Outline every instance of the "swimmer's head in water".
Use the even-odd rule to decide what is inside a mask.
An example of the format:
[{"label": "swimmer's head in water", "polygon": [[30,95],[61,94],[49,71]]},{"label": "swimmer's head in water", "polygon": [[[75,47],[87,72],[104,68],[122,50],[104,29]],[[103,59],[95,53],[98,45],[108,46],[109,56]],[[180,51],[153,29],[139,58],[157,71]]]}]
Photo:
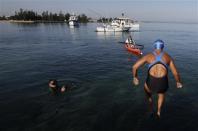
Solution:
[{"label": "swimmer's head in water", "polygon": [[154,44],[154,48],[159,50],[159,49],[163,50],[164,46],[164,42],[161,40],[159,39],[155,41]]},{"label": "swimmer's head in water", "polygon": [[57,80],[53,79],[50,79],[49,81],[49,85],[50,84],[56,85],[57,84]]}]

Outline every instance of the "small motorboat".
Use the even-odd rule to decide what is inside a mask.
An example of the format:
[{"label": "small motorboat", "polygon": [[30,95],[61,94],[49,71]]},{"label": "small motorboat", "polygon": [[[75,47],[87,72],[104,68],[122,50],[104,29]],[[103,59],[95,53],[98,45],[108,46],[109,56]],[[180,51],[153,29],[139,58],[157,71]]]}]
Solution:
[{"label": "small motorboat", "polygon": [[79,26],[78,19],[78,18],[73,12],[73,16],[72,14],[69,18],[69,26]]},{"label": "small motorboat", "polygon": [[111,23],[107,24],[102,25],[104,26],[100,26],[96,28],[96,32],[122,32],[135,31],[139,31],[139,23],[136,22],[130,19],[131,18],[124,17],[124,15],[122,12],[122,17],[116,18],[111,21]]},{"label": "small motorboat", "polygon": [[129,52],[136,55],[142,55],[143,54],[141,50],[139,48],[132,44],[126,43],[125,42],[125,47],[127,50]]},{"label": "small motorboat", "polygon": [[126,40],[125,43],[125,47],[127,50],[128,51],[133,54],[138,55],[142,55],[143,54],[141,50],[142,48],[143,50],[143,45],[139,45],[135,43],[135,42],[130,35]]}]

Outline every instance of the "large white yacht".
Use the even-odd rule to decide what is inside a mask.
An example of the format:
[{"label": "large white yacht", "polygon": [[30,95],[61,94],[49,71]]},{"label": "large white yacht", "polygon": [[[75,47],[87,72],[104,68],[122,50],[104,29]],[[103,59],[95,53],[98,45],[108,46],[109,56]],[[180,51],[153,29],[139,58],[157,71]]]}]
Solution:
[{"label": "large white yacht", "polygon": [[129,18],[123,17],[119,17],[121,18],[116,18],[109,24],[103,24],[103,26],[98,27],[97,26],[96,31],[101,32],[115,31],[116,32],[132,31],[139,31],[139,23],[137,23],[133,21]]},{"label": "large white yacht", "polygon": [[97,27],[96,30],[98,32],[120,32],[129,31],[130,28],[128,27],[126,27],[118,25],[104,24],[102,25],[104,26]]},{"label": "large white yacht", "polygon": [[72,26],[78,26],[79,25],[78,21],[78,17],[77,16],[73,14],[73,16],[72,14],[69,18],[69,25]]},{"label": "large white yacht", "polygon": [[115,18],[111,23],[111,25],[118,25],[123,26],[130,29],[128,30],[130,31],[139,31],[139,23],[135,22],[129,18],[123,17],[119,17],[121,18]]}]

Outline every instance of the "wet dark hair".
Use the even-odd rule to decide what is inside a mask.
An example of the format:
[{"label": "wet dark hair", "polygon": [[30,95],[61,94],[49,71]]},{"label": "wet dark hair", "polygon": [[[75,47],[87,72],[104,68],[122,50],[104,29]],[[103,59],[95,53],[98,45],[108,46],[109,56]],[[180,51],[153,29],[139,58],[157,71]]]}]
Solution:
[{"label": "wet dark hair", "polygon": [[51,79],[50,78],[49,83],[52,81],[54,82],[52,83],[56,85],[57,84],[57,80],[55,79]]}]

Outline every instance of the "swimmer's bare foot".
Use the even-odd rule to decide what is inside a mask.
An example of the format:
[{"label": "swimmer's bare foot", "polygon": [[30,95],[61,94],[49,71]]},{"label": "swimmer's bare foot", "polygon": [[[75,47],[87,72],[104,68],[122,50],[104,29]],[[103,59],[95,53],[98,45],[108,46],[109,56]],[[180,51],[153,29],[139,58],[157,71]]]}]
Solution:
[{"label": "swimmer's bare foot", "polygon": [[157,112],[157,117],[159,120],[160,116],[160,112]]}]

